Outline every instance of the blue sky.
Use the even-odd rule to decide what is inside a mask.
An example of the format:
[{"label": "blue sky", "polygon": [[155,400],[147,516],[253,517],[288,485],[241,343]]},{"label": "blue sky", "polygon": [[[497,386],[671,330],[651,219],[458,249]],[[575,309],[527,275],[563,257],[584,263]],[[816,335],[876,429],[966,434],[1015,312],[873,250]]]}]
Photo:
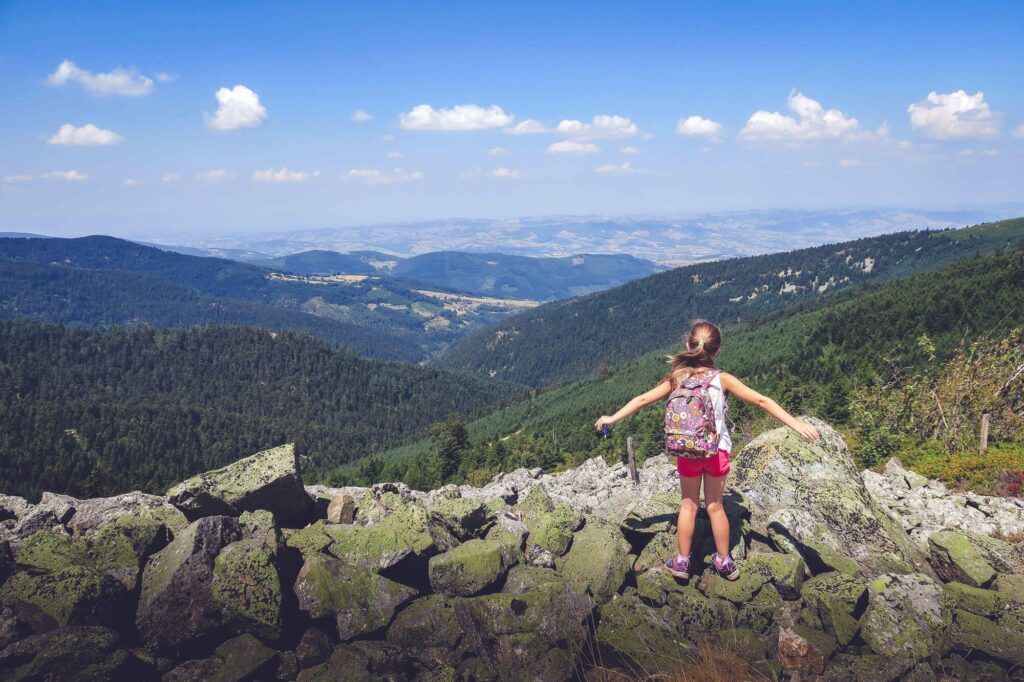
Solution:
[{"label": "blue sky", "polygon": [[[199,3],[5,2],[0,9],[0,229],[66,234],[105,233],[135,236],[223,234],[451,217],[508,217],[565,213],[649,214],[754,208],[876,206],[956,208],[1024,203],[1024,4],[1017,2],[956,3],[633,3]],[[512,135],[519,125],[542,132]],[[360,110],[373,120],[353,120]]]}]

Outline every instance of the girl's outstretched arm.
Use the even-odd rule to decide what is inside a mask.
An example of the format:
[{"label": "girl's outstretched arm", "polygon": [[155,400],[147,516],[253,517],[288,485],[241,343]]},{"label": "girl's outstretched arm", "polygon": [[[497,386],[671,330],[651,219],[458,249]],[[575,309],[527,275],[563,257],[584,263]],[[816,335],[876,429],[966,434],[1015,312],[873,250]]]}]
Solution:
[{"label": "girl's outstretched arm", "polygon": [[600,417],[595,424],[595,428],[599,431],[606,425],[613,423],[633,414],[642,408],[659,400],[668,396],[671,391],[671,381],[665,380],[649,391],[635,397],[628,402],[619,410],[611,416],[605,415]]},{"label": "girl's outstretched arm", "polygon": [[797,419],[791,415],[774,400],[761,394],[745,385],[735,376],[722,372],[721,379],[722,388],[729,393],[748,403],[759,407],[808,440],[817,440],[820,436],[816,428]]}]

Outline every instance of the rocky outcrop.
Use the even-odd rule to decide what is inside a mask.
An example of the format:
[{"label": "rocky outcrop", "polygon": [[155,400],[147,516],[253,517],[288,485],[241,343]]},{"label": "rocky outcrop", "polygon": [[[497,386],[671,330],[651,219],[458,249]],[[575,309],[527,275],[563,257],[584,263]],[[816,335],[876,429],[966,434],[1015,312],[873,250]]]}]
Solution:
[{"label": "rocky outcrop", "polygon": [[[963,504],[965,524],[982,512],[992,525],[958,526],[953,516],[920,512],[910,496],[942,489],[891,463],[883,474],[857,473],[840,435],[818,421],[824,440],[806,444],[784,430],[769,431],[735,456],[737,474],[724,502],[741,579],[726,582],[706,567],[713,546],[705,513],[698,514],[692,580],[678,582],[662,566],[675,551],[679,477],[663,455],[647,460],[635,485],[623,466],[596,459],[556,476],[525,469],[500,475],[484,487],[450,486],[424,493],[395,482],[364,488],[303,487],[293,450],[279,447],[182,483],[166,498],[135,493],[96,501],[47,494],[38,504],[0,496],[0,678],[296,680],[379,679],[565,679],[584,677],[594,664],[636,676],[674,674],[694,661],[703,640],[732,650],[763,678],[840,680],[933,679],[941,673],[984,679],[1024,664],[1024,583],[1020,546],[986,535],[1015,527],[1010,502],[980,498]],[[896,492],[875,492],[880,480]]]}]

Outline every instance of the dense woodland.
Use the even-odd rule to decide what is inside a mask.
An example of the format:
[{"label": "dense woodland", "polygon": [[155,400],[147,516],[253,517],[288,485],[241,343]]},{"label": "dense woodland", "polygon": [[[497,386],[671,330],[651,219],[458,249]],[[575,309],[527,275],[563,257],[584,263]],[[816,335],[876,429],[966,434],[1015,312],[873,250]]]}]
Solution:
[{"label": "dense woodland", "polygon": [[860,285],[901,277],[935,268],[970,255],[1015,244],[1024,238],[1024,218],[957,230],[905,232],[783,253],[692,265],[668,271],[606,291],[576,299],[547,304],[464,338],[439,358],[438,365],[467,370],[536,387],[551,387],[596,375],[595,368],[614,367],[675,343],[693,318],[713,319],[723,326],[762,319],[780,310],[853,291]]},{"label": "dense woodland", "polygon": [[295,441],[312,479],[326,469],[411,438],[451,412],[476,413],[517,396],[515,387],[431,368],[370,360],[301,334],[219,327],[191,330],[93,331],[20,321],[0,323],[0,491],[31,496],[45,489],[80,495],[111,494],[132,488],[157,492],[188,475],[222,465],[263,448]]}]

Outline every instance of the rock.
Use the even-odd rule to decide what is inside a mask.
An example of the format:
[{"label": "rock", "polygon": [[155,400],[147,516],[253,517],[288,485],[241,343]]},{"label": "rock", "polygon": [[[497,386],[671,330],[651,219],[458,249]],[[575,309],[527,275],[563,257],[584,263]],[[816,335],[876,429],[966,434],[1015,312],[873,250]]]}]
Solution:
[{"label": "rock", "polygon": [[630,547],[615,526],[597,519],[587,520],[584,526],[574,537],[571,548],[566,555],[556,560],[557,569],[576,589],[588,591],[598,603],[606,603],[620,590],[633,562],[629,554]]},{"label": "rock", "polygon": [[529,565],[541,568],[554,568],[556,564],[555,559],[551,552],[535,544],[531,544],[527,546],[525,553],[525,560]]},{"label": "rock", "polygon": [[328,659],[332,650],[332,645],[327,635],[322,630],[312,627],[306,630],[294,652],[296,657],[299,668],[303,669],[319,665]]},{"label": "rock", "polygon": [[119,637],[116,632],[104,627],[67,627],[28,637],[0,651],[0,678],[7,680],[104,680],[137,679],[146,675],[145,666],[127,651],[119,647]]},{"label": "rock", "polygon": [[267,547],[266,538],[250,538],[231,543],[224,547],[217,556],[214,562],[211,590],[213,602],[220,607],[224,623],[236,632],[251,632],[265,639],[276,640],[281,636],[282,617],[282,589],[274,553]]},{"label": "rock", "polygon": [[293,443],[253,454],[222,468],[204,473],[180,483],[167,492],[169,501],[184,513],[189,520],[212,515],[240,515],[243,511],[269,510],[282,525],[303,526],[313,511],[313,503],[303,486],[302,477]]},{"label": "rock", "polygon": [[582,526],[583,518],[568,505],[561,505],[551,511],[535,515],[526,516],[526,523],[530,530],[529,542],[550,553],[552,557],[561,557],[568,551],[573,539],[573,533]]},{"label": "rock", "polygon": [[613,665],[639,677],[649,677],[661,672],[667,673],[679,667],[680,659],[693,652],[694,647],[684,640],[673,621],[674,613],[650,607],[635,597],[623,597],[611,601],[602,607],[600,618],[594,637],[601,651],[600,658],[606,665]]},{"label": "rock", "polygon": [[402,651],[385,643],[372,641],[363,641],[335,647],[329,660],[322,665],[302,671],[297,678],[301,682],[334,682],[338,680],[352,681],[393,680],[408,679],[407,663]]},{"label": "rock", "polygon": [[1024,666],[1024,634],[1008,630],[983,617],[964,610],[956,610],[950,639],[956,649],[966,653],[977,650],[1013,666]]},{"label": "rock", "polygon": [[459,648],[464,633],[457,619],[452,601],[438,594],[416,600],[398,614],[387,631],[387,641],[404,651],[415,661],[419,668],[430,671],[454,667],[458,663],[462,653]]},{"label": "rock", "polygon": [[323,619],[334,623],[339,638],[344,641],[387,627],[398,608],[417,595],[415,590],[365,570],[324,555],[314,555],[307,558],[295,582],[294,591],[300,608],[314,619]]},{"label": "rock", "polygon": [[1020,565],[1016,550],[1011,544],[964,530],[945,529],[928,536],[929,560],[938,575],[947,582],[959,582],[976,587],[987,587],[995,578],[997,573],[1015,573]]},{"label": "rock", "polygon": [[633,566],[633,571],[638,575],[650,570],[661,569],[669,559],[677,553],[678,549],[676,534],[667,532],[654,535],[641,551]]},{"label": "rock", "polygon": [[728,628],[715,633],[716,638],[725,648],[751,663],[762,661],[768,656],[768,644],[760,633],[744,628]]},{"label": "rock", "polygon": [[505,593],[527,593],[543,585],[551,584],[559,586],[566,586],[566,580],[554,570],[525,565],[518,565],[509,570],[501,591]]},{"label": "rock", "polygon": [[0,587],[12,575],[18,570],[9,542],[5,541],[0,541]]},{"label": "rock", "polygon": [[725,579],[713,572],[704,573],[698,584],[700,590],[709,597],[724,598],[737,605],[751,601],[766,582],[768,582],[768,578],[763,572],[746,570],[741,565],[741,573],[738,579],[733,581]]},{"label": "rock", "polygon": [[807,442],[785,427],[766,432],[744,447],[734,463],[735,488],[743,494],[751,511],[750,525],[755,532],[771,538],[780,549],[792,548],[799,552],[815,574],[829,570],[855,571],[867,577],[888,573],[930,572],[922,552],[868,492],[841,435],[822,420],[807,418],[821,433],[821,441]]},{"label": "rock", "polygon": [[811,629],[799,626],[785,626],[780,628],[777,643],[777,653],[783,669],[791,675],[796,673],[801,674],[820,675],[825,669],[826,661],[836,648],[834,643],[824,634]]},{"label": "rock", "polygon": [[350,524],[354,522],[355,514],[355,500],[351,495],[343,494],[334,498],[327,507],[327,522],[337,524]]},{"label": "rock", "polygon": [[20,618],[17,611],[12,606],[4,605],[0,607],[0,650],[2,650],[11,644],[31,634],[31,627]]},{"label": "rock", "polygon": [[172,532],[180,531],[188,525],[188,520],[181,512],[162,497],[136,491],[111,497],[80,500],[66,496],[58,496],[76,510],[66,525],[70,529],[76,531],[92,531],[126,518],[152,522],[164,526]]},{"label": "rock", "polygon": [[267,679],[276,672],[279,662],[279,653],[263,644],[252,635],[244,634],[221,644],[211,658],[186,661],[172,670],[163,677],[164,682],[190,682],[194,680],[208,680],[212,682],[243,682],[244,680]]},{"label": "rock", "polygon": [[[735,620],[736,625],[760,633],[768,633],[779,619],[787,613],[787,602],[783,600],[774,586],[766,582],[751,600],[740,605]],[[711,600],[720,602],[723,600]]]},{"label": "rock", "polygon": [[151,557],[145,566],[136,618],[136,625],[142,639],[151,650],[173,652],[188,642],[218,630],[222,624],[222,614],[213,598],[212,591],[214,562],[217,555],[224,546],[242,539],[237,519],[227,516],[208,516],[195,521],[184,530],[165,548]]},{"label": "rock", "polygon": [[[889,659],[873,654],[859,652],[855,654],[849,653],[836,654],[829,663],[824,675],[819,679],[829,682],[895,682],[910,668],[910,664],[900,660]],[[975,679],[969,677],[956,679]]]},{"label": "rock", "polygon": [[507,552],[503,551],[502,546],[499,542],[476,539],[471,539],[447,552],[431,557],[428,568],[430,584],[434,591],[449,596],[470,596],[478,594],[490,588],[503,578],[512,564]]},{"label": "rock", "polygon": [[21,602],[35,607],[59,626],[82,625],[113,625],[119,614],[125,595],[124,585],[111,576],[84,566],[71,565],[54,571],[40,574],[21,572],[14,575],[0,589],[0,603]]},{"label": "rock", "polygon": [[867,606],[868,592],[866,583],[854,577],[834,572],[814,577],[803,584],[801,594],[803,605],[800,616],[801,622],[810,627],[821,630],[835,637],[840,646],[847,646],[858,632],[859,626],[858,620]]},{"label": "rock", "polygon": [[244,512],[239,517],[239,526],[244,540],[254,540],[265,546],[268,551],[275,554],[281,549],[283,541],[282,534],[272,513],[266,510],[259,510],[252,512]]},{"label": "rock", "polygon": [[554,509],[554,504],[548,492],[543,487],[535,487],[527,494],[523,500],[514,506],[514,510],[524,516],[539,516]]},{"label": "rock", "polygon": [[885,657],[914,662],[941,655],[952,617],[950,604],[941,587],[924,574],[910,575],[884,575],[871,584],[868,605],[860,621],[860,636],[875,653]]},{"label": "rock", "polygon": [[326,547],[329,554],[348,563],[378,572],[392,567],[410,556],[425,558],[437,551],[432,536],[427,530],[425,509],[415,504],[402,504],[373,525],[365,526],[327,524],[320,528],[332,542]]},{"label": "rock", "polygon": [[672,532],[675,528],[679,512],[680,502],[679,492],[674,493],[659,493],[649,498],[641,498],[629,506],[621,522],[624,530],[640,533],[655,533]]},{"label": "rock", "polygon": [[507,678],[513,676],[522,679],[561,680],[571,676],[582,653],[580,643],[586,639],[594,605],[590,597],[562,586],[544,585],[527,594],[491,594],[465,599],[454,599],[453,608],[457,622],[463,633],[462,646],[479,659],[479,667],[487,672],[487,678]]},{"label": "rock", "polygon": [[742,562],[742,570],[746,572],[757,573],[761,575],[775,586],[782,598],[790,601],[799,599],[806,569],[806,567],[800,555],[773,553],[757,555]]},{"label": "rock", "polygon": [[442,499],[429,509],[429,530],[437,545],[441,550],[446,551],[471,538],[480,537],[492,520],[486,506],[480,501],[466,498]]},{"label": "rock", "polygon": [[325,524],[321,519],[302,529],[297,530],[285,529],[282,533],[285,545],[300,552],[304,560],[310,555],[320,553],[333,543],[333,539],[325,532]]}]

